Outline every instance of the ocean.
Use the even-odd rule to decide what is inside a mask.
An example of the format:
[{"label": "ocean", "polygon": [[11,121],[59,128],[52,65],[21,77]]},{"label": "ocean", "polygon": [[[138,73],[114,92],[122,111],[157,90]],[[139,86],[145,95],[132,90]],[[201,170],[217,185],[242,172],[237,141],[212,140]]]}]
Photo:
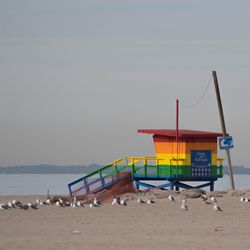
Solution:
[{"label": "ocean", "polygon": [[[51,195],[65,195],[69,194],[67,184],[83,176],[82,174],[0,174],[0,195],[46,195],[48,190]],[[250,175],[234,175],[235,185],[236,189],[250,189]],[[215,190],[220,191],[225,191],[230,189],[230,185],[229,176],[225,175],[222,179],[218,179],[215,183]],[[209,190],[207,187],[205,190]]]}]

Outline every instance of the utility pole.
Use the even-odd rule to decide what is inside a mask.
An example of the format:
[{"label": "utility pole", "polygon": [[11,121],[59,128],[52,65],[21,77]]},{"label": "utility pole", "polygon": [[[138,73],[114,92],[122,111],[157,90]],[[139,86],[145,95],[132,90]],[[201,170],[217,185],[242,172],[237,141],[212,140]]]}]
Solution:
[{"label": "utility pole", "polygon": [[[227,136],[226,128],[225,123],[224,116],[221,99],[220,94],[220,93],[217,76],[216,71],[212,71],[214,82],[216,94],[218,107],[220,116],[221,125],[222,129],[223,137]],[[235,189],[233,174],[232,168],[231,159],[229,148],[226,149],[226,154],[228,162],[228,169],[230,180],[231,185],[231,189]]]}]

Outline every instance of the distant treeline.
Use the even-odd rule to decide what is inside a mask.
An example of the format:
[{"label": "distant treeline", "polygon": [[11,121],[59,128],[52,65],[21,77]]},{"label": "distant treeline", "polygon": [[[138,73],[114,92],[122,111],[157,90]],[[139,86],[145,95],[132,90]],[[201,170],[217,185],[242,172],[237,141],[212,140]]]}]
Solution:
[{"label": "distant treeline", "polygon": [[[64,166],[58,165],[49,165],[44,164],[40,165],[24,165],[16,166],[4,167],[0,167],[0,174],[84,174],[92,172],[99,169],[102,165],[95,164],[91,164],[87,166],[83,165],[68,165]],[[236,174],[250,174],[250,168],[248,168],[241,166],[234,166],[233,169],[233,173]],[[223,170],[224,174],[228,174],[228,170],[226,166],[224,166]]]},{"label": "distant treeline", "polygon": [[100,168],[102,166],[95,164],[91,164],[87,166],[83,165],[68,165],[64,166],[56,165],[49,165],[44,164],[40,165],[25,165],[6,167],[0,167],[0,174],[84,174],[89,173],[96,170]]}]

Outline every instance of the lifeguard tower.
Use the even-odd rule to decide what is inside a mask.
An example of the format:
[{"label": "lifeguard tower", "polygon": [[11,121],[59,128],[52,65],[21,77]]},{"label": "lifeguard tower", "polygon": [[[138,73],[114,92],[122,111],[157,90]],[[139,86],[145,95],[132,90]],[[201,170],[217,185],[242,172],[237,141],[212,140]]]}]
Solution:
[{"label": "lifeguard tower", "polygon": [[[214,191],[214,182],[223,176],[222,167],[223,159],[217,157],[217,138],[223,135],[219,133],[189,130],[179,130],[177,136],[176,130],[170,129],[164,129],[160,130],[154,129],[138,129],[138,133],[152,134],[157,162],[157,175],[150,179],[155,180],[164,180],[168,181],[159,187],[171,187],[169,188],[179,190],[179,188],[194,188],[192,187],[200,188],[210,186],[210,190]],[[137,174],[137,171],[133,171],[133,176],[136,182],[137,186],[142,186],[149,187],[149,184],[142,182],[142,180],[148,180],[147,173],[147,168],[145,165],[145,178]],[[206,182],[196,186],[192,186],[182,182]]]},{"label": "lifeguard tower", "polygon": [[[181,188],[202,188],[208,186],[212,192],[214,189],[214,182],[219,178],[223,177],[222,164],[223,159],[217,158],[217,138],[223,134],[219,133],[189,130],[178,130],[178,134],[175,129],[139,129],[137,133],[152,134],[155,150],[155,156],[151,157],[127,157],[124,159],[119,159],[75,181],[68,184],[69,191],[71,196],[82,195],[87,195],[101,193],[103,197],[110,197],[124,193],[133,191],[135,187],[139,189],[140,187],[149,188],[168,188],[178,190]],[[188,184],[185,182],[200,183],[195,185]]]}]

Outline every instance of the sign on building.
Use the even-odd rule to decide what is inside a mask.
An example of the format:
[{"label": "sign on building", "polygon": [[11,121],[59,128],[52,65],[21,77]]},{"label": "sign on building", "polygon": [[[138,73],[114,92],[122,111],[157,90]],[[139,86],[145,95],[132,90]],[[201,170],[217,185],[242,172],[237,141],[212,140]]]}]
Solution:
[{"label": "sign on building", "polygon": [[211,164],[212,152],[209,150],[192,150],[191,153],[191,173],[193,177],[207,177],[211,176]]}]

